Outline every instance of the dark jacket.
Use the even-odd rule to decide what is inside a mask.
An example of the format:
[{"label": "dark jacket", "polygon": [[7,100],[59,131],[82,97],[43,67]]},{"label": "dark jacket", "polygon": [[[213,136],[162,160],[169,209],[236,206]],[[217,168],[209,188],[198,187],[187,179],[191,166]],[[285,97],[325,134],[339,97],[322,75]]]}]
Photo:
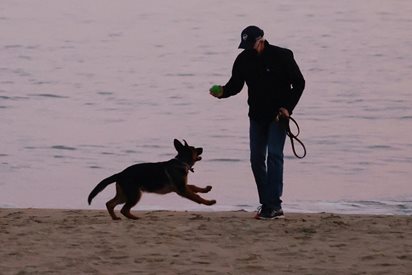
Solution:
[{"label": "dark jacket", "polygon": [[295,61],[291,50],[271,45],[266,41],[264,50],[259,56],[255,50],[244,50],[239,54],[234,63],[231,77],[227,84],[223,86],[223,94],[222,98],[230,97],[240,92],[246,82],[248,89],[249,118],[259,121],[269,121],[274,119],[278,112],[279,108],[283,107],[287,109],[291,115],[301,96],[305,86],[305,81],[296,62]]}]

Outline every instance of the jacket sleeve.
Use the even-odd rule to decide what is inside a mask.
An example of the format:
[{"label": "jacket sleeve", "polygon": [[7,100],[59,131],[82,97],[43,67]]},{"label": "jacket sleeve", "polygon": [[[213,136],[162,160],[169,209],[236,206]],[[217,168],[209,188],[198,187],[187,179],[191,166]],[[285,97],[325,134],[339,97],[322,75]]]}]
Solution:
[{"label": "jacket sleeve", "polygon": [[293,53],[292,51],[289,51],[289,53],[286,67],[289,78],[291,89],[290,91],[291,93],[285,107],[289,111],[290,115],[297,104],[302,94],[305,87],[305,81],[303,76],[294,58]]},{"label": "jacket sleeve", "polygon": [[240,56],[238,56],[235,61],[233,65],[231,78],[229,80],[223,87],[223,94],[220,98],[225,98],[238,94],[242,89],[244,85],[245,81],[241,71],[241,60]]}]

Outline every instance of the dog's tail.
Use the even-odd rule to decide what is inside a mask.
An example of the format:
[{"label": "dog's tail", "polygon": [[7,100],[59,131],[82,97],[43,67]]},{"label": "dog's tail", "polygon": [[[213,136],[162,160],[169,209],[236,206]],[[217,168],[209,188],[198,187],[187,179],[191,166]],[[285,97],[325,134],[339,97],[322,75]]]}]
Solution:
[{"label": "dog's tail", "polygon": [[88,201],[89,205],[90,205],[93,198],[106,187],[110,184],[115,182],[116,180],[117,182],[118,176],[120,174],[115,174],[101,181],[91,192],[88,197]]}]

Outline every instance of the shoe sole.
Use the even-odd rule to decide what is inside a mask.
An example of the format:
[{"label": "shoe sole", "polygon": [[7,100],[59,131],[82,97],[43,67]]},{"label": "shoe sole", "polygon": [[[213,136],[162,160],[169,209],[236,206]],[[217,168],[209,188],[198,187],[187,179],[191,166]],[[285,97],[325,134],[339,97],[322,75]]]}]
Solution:
[{"label": "shoe sole", "polygon": [[269,218],[263,217],[257,215],[253,218],[260,220],[271,220],[280,219],[284,219],[285,217],[284,215],[272,217]]}]

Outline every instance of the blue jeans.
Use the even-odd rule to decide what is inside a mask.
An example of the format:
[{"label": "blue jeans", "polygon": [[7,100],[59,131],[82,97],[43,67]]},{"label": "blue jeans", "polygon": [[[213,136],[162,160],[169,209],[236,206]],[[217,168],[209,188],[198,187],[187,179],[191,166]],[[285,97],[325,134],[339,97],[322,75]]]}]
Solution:
[{"label": "blue jeans", "polygon": [[284,161],[283,156],[283,151],[286,137],[286,133],[284,129],[280,128],[276,122],[260,122],[250,119],[250,157],[251,165],[258,191],[260,203],[265,206],[277,209],[280,209],[282,201],[281,198],[283,190],[283,165]]}]

